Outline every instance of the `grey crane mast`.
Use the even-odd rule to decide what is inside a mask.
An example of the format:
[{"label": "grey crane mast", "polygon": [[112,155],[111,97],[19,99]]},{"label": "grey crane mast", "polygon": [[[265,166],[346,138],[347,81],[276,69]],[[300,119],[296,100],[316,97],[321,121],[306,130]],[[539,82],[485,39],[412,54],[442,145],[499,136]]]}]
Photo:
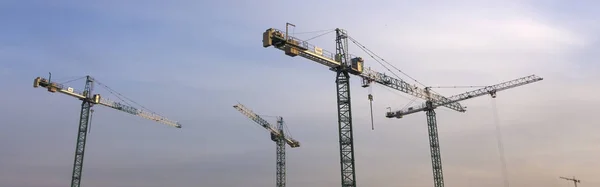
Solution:
[{"label": "grey crane mast", "polygon": [[241,113],[249,118],[261,126],[269,131],[271,136],[271,140],[276,143],[276,187],[286,187],[286,151],[285,145],[288,144],[291,148],[296,148],[300,146],[300,143],[292,138],[288,135],[284,134],[284,122],[282,117],[278,116],[277,119],[277,128],[273,127],[270,123],[248,108],[241,104],[237,104],[232,106]]},{"label": "grey crane mast", "polygon": [[[496,92],[524,85],[543,80],[544,79],[534,75],[528,76],[501,83],[494,85],[452,96],[447,99],[441,100],[437,100],[431,97],[429,97],[425,103],[419,106],[412,107],[394,112],[386,112],[386,118],[401,118],[406,115],[422,111],[426,112],[427,121],[432,165],[434,181],[434,187],[442,187],[444,186],[442,165],[436,118],[435,109],[436,107],[443,106],[479,96],[490,94],[494,99],[496,96]],[[430,88],[426,88],[426,93],[428,96],[432,92]],[[465,112],[465,109],[460,109],[459,112]]]}]

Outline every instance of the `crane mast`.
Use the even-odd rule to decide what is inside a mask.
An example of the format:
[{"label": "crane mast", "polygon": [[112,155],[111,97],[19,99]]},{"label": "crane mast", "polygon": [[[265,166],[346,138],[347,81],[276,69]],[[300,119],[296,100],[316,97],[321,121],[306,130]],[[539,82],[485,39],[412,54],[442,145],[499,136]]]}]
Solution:
[{"label": "crane mast", "polygon": [[[433,98],[435,103],[440,103],[449,100],[443,96],[432,93],[427,93],[426,90],[419,88],[404,81],[364,67],[363,65],[364,61],[361,57],[357,57],[348,53],[348,36],[345,30],[340,29],[336,29],[336,53],[334,54],[300,39],[290,36],[279,30],[272,28],[268,28],[263,34],[263,47],[266,48],[272,46],[277,49],[284,51],[286,55],[293,57],[299,56],[329,67],[329,70],[336,72],[336,81],[337,99],[339,140],[341,175],[341,185],[344,187],[356,187],[354,147],[352,128],[351,102],[350,93],[350,74],[358,76],[362,78],[362,87],[367,87],[374,82],[422,99],[426,99]],[[442,106],[458,111],[464,111],[464,108],[457,102],[453,102]],[[372,101],[372,95],[368,98]]]},{"label": "crane mast", "polygon": [[88,75],[86,78],[86,82],[83,94],[86,98],[82,100],[82,105],[81,109],[77,140],[76,144],[76,148],[72,176],[72,180],[71,187],[78,187],[80,186],[84,155],[88,129],[89,125],[90,115],[90,111],[93,104],[88,98],[91,98],[91,94],[93,89],[93,81]]},{"label": "crane mast", "polygon": [[[520,78],[494,85],[452,96],[447,99],[449,100],[441,101],[436,101],[432,98],[428,100],[423,104],[419,106],[411,107],[407,109],[394,112],[386,112],[386,118],[401,118],[406,115],[422,111],[426,111],[430,149],[434,181],[434,187],[443,187],[444,185],[442,164],[437,125],[435,109],[436,107],[476,97],[489,94],[495,99],[497,92],[543,80],[544,79],[535,75],[532,75]],[[428,93],[430,88],[426,88]]]},{"label": "crane mast", "polygon": [[276,187],[285,187],[286,183],[286,169],[285,160],[286,156],[285,147],[286,144],[293,148],[296,148],[300,146],[300,142],[289,137],[284,134],[284,122],[282,117],[277,117],[277,123],[279,127],[275,128],[269,123],[257,114],[252,111],[241,104],[237,104],[232,106],[241,113],[249,118],[270,132],[271,138],[276,144]]},{"label": "crane mast", "polygon": [[[286,146],[285,148],[286,143],[285,138],[278,137],[272,135],[272,139],[276,139],[276,187],[285,187],[286,185],[286,165],[285,167],[286,160],[285,162],[286,154]],[[278,130],[283,137],[284,133],[284,125],[283,119],[282,117],[277,117]]]},{"label": "crane mast", "polygon": [[354,150],[351,109],[350,86],[348,55],[347,50],[348,50],[347,35],[345,31],[340,29],[336,29],[336,52],[337,56],[341,61],[341,65],[335,68],[336,72],[337,103],[338,107],[338,120],[340,156],[341,176],[342,186],[356,186]]},{"label": "crane mast", "polygon": [[133,107],[116,102],[114,102],[101,98],[99,94],[92,95],[95,80],[91,76],[86,76],[86,83],[83,92],[78,92],[71,88],[58,83],[52,82],[48,79],[38,77],[34,79],[33,87],[35,88],[40,87],[47,88],[48,91],[53,93],[57,92],[74,97],[82,101],[80,115],[79,125],[75,153],[71,183],[71,187],[79,187],[81,182],[84,156],[86,146],[88,129],[90,124],[91,112],[92,107],[96,104],[102,105],[125,112],[172,126],[177,128],[181,128],[181,124],[158,115],[140,110]]}]

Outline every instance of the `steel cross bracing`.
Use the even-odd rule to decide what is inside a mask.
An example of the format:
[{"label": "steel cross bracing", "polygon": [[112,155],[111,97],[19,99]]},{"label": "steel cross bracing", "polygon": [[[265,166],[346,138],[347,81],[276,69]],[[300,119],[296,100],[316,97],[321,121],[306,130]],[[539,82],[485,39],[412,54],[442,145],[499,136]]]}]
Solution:
[{"label": "steel cross bracing", "polygon": [[[430,99],[420,106],[410,107],[407,109],[394,112],[387,112],[385,117],[391,118],[395,117],[400,118],[406,115],[422,111],[426,111],[431,157],[434,180],[434,187],[444,187],[443,174],[440,146],[439,143],[435,108],[439,106],[480,96],[489,94],[493,97],[496,97],[496,92],[524,85],[543,80],[541,77],[533,75],[520,78],[494,85],[471,91],[449,97],[447,101],[439,102],[434,102]],[[430,91],[428,87],[426,91]]]},{"label": "steel cross bracing", "polygon": [[271,136],[271,140],[276,143],[276,187],[285,187],[286,183],[286,162],[285,158],[286,156],[285,152],[285,148],[286,142],[290,147],[295,148],[300,146],[299,142],[284,134],[284,122],[282,117],[277,117],[277,128],[274,127],[268,122],[257,114],[252,111],[241,104],[237,104],[233,106],[238,111],[269,131]]},{"label": "steel cross bracing", "polygon": [[341,172],[341,176],[342,186],[347,187],[352,187],[356,186],[355,172],[354,147],[352,127],[351,109],[350,94],[349,77],[348,72],[340,71],[337,74],[336,82],[337,90],[338,118],[339,138],[340,154]]},{"label": "steel cross bracing", "polygon": [[336,51],[342,61],[342,66],[339,66],[337,70],[336,83],[337,96],[338,114],[339,142],[340,153],[341,181],[343,187],[352,187],[356,186],[355,170],[354,149],[352,126],[351,106],[349,73],[348,68],[347,37],[346,32],[340,29],[336,29]]},{"label": "steel cross bracing", "polygon": [[286,173],[285,162],[286,164],[285,157],[286,157],[285,152],[285,146],[286,144],[284,136],[284,125],[282,117],[278,117],[277,124],[278,122],[278,129],[280,133],[283,136],[279,136],[275,137],[276,139],[276,157],[277,161],[276,174],[276,186],[279,187],[285,187],[286,185]]},{"label": "steel cross bracing", "polygon": [[103,98],[98,94],[92,95],[94,84],[96,82],[91,76],[86,76],[86,83],[83,92],[79,92],[71,88],[44,78],[38,77],[34,79],[34,88],[40,87],[47,88],[49,92],[57,92],[74,97],[82,101],[76,146],[71,185],[73,187],[79,187],[82,179],[82,173],[87,137],[88,128],[90,124],[91,113],[91,108],[96,104],[102,105],[128,113],[165,124],[174,127],[181,128],[181,124],[175,121],[170,120],[166,118],[153,113],[140,110],[134,107],[111,101]]},{"label": "steel cross bracing", "polygon": [[[426,109],[428,127],[428,131],[430,146],[431,159],[433,171],[434,181],[434,187],[444,187],[443,176],[443,172],[441,158],[441,153],[440,149],[436,119],[436,115],[433,108]],[[427,102],[431,105],[433,102]]]},{"label": "steel cross bracing", "polygon": [[79,123],[78,134],[76,145],[76,149],[75,153],[73,169],[72,176],[71,187],[79,187],[80,185],[82,173],[85,148],[89,123],[90,115],[90,111],[93,105],[91,100],[87,98],[92,98],[93,84],[93,80],[88,76],[86,76],[86,82],[83,94],[86,98],[80,99],[82,100],[82,104]]}]

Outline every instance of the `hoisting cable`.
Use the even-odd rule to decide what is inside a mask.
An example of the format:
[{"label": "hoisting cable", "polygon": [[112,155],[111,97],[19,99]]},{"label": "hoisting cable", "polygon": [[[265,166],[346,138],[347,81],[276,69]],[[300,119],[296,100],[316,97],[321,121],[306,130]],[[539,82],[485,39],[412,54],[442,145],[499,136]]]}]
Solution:
[{"label": "hoisting cable", "polygon": [[[348,37],[351,41],[361,48],[364,52],[372,58],[382,66],[388,70],[391,73],[399,79],[401,79],[399,76],[392,71],[386,66],[378,60],[372,55],[367,51],[366,47],[365,47],[361,45],[356,41],[350,37]],[[372,94],[369,94],[368,96],[369,102],[370,100],[371,112],[372,130],[374,130],[373,114],[372,109],[372,102],[373,98]]]},{"label": "hoisting cable", "polygon": [[330,33],[336,30],[331,30],[331,31],[321,34],[311,38],[305,40],[303,41],[308,41],[322,36]]},{"label": "hoisting cable", "polygon": [[399,79],[402,79],[399,76],[392,71],[386,66],[373,56],[375,54],[371,54],[367,48],[363,46],[362,45],[352,38],[348,36],[348,38],[362,50],[366,53],[377,62],[391,73]]},{"label": "hoisting cable", "polygon": [[[399,79],[403,80],[395,73],[385,65],[379,61],[376,57],[377,57],[387,64],[391,66],[399,72],[403,74],[417,83],[422,85],[425,86],[425,85],[407,74],[399,69],[376,54],[357,41],[351,37],[347,37],[362,50],[373,59],[395,76]],[[414,97],[410,100],[410,102],[405,105],[404,108],[405,109],[417,99],[418,98]],[[369,100],[372,101],[372,95],[369,95]],[[435,93],[436,92],[432,90],[432,92],[434,92]]]},{"label": "hoisting cable", "polygon": [[111,89],[111,88],[96,80],[95,81],[96,83],[102,86],[110,93],[116,97],[121,101],[128,105],[133,105],[131,104],[127,101],[119,96],[122,95]]},{"label": "hoisting cable", "polygon": [[410,105],[416,101],[417,97],[412,97],[414,98],[410,100],[409,103],[408,103],[402,108],[403,110],[408,108]]},{"label": "hoisting cable", "polygon": [[495,98],[491,97],[492,102],[493,118],[496,128],[496,133],[497,143],[499,154],[499,155],[501,162],[502,170],[502,174],[504,182],[504,187],[509,187],[509,184],[507,166],[504,152],[504,148],[503,144],[501,131],[496,102]]},{"label": "hoisting cable", "polygon": [[370,113],[371,111],[370,117],[371,115],[372,130],[374,130],[374,126],[373,113],[373,108],[372,104],[373,100],[373,97],[371,93],[372,93],[372,87],[367,88],[369,89],[369,91],[368,98],[370,102],[369,101],[370,105]]},{"label": "hoisting cable", "polygon": [[292,136],[291,132],[288,127],[285,121],[283,122],[284,126],[283,124],[285,130],[284,133],[284,138],[287,137],[294,139],[293,138],[293,134]]},{"label": "hoisting cable", "polygon": [[[405,109],[417,99],[417,97],[412,97],[412,99],[403,95],[398,93],[397,91],[391,90],[391,88],[386,87],[382,87],[384,88],[391,93],[395,94],[396,95],[404,98],[410,101],[406,104],[403,109]],[[391,111],[391,106],[390,109]]]},{"label": "hoisting cable", "polygon": [[334,29],[328,29],[324,30],[310,31],[303,32],[293,33],[296,34],[308,34],[317,33],[329,31],[336,30]]},{"label": "hoisting cable", "polygon": [[[382,61],[386,63],[391,66],[399,72],[403,74],[407,77],[411,79],[417,83],[425,87],[428,87],[422,83],[414,78],[410,76],[392,64],[386,61],[382,58],[364,46],[354,39],[352,37],[348,36],[348,38],[362,50],[368,55],[382,66],[399,79],[402,80],[399,76],[392,71],[386,66],[379,61],[375,56],[379,58]],[[440,94],[433,90],[429,90],[432,92],[438,94]]]},{"label": "hoisting cable", "polygon": [[[59,83],[59,84],[63,84],[63,85],[71,82],[76,81],[87,77],[84,76],[82,77],[76,78],[74,79]],[[55,82],[57,82],[56,80]]]},{"label": "hoisting cable", "polygon": [[94,110],[92,109],[90,109],[90,113],[88,125],[88,133],[91,133],[92,122],[93,114]]},{"label": "hoisting cable", "polygon": [[[128,100],[135,104],[136,104],[140,107],[148,112],[150,112],[156,114],[156,113],[140,104],[134,101],[133,100],[126,97],[118,92],[117,92],[106,85],[96,80],[96,82],[108,90],[108,91],[127,104],[132,105],[123,99],[124,98]],[[121,98],[122,96],[123,98]]]},{"label": "hoisting cable", "polygon": [[[407,77],[411,79],[417,83],[422,85],[422,86],[426,87],[425,85],[414,78],[410,76],[396,67],[392,64],[388,62],[364,46],[354,39],[352,37],[348,36],[348,37],[351,41],[357,45],[370,56],[391,72],[393,72],[386,67],[378,61],[375,57],[379,58],[380,60],[393,67],[394,69],[403,74]],[[398,78],[400,79],[399,76]]]},{"label": "hoisting cable", "polygon": [[[382,61],[393,67],[394,69],[403,74],[407,77],[411,79],[417,83],[423,86],[423,87],[427,87],[427,86],[414,78],[410,76],[392,64],[386,61],[382,58],[370,50],[360,43],[349,36],[348,37],[349,39],[358,46],[362,49],[363,48],[364,48],[363,51],[364,51],[376,61],[380,63],[385,68],[390,72],[395,75],[398,79],[402,79],[400,77],[395,74],[388,68],[379,62],[374,56],[375,56],[381,59],[381,61]],[[433,90],[429,90],[434,93],[441,95],[441,94]]]}]

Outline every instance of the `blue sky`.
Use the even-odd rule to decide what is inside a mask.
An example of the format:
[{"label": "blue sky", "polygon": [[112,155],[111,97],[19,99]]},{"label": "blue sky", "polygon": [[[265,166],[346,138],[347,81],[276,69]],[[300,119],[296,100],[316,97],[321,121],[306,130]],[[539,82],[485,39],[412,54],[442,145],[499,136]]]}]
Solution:
[{"label": "blue sky", "polygon": [[[302,147],[288,150],[288,186],[339,186],[339,160],[335,103],[334,74],[322,66],[299,57],[291,58],[274,49],[261,47],[262,32],[271,26],[282,30],[288,21],[298,26],[291,31],[300,39],[316,36],[302,32],[342,28],[368,48],[421,82],[434,86],[487,85],[533,74],[545,77],[544,81],[500,93],[496,100],[500,117],[511,183],[512,187],[533,186],[565,187],[572,185],[557,176],[576,176],[582,179],[582,186],[600,185],[594,174],[599,172],[600,141],[595,132],[600,131],[600,123],[590,118],[600,101],[594,94],[600,90],[600,51],[598,2],[580,0],[577,4],[564,1],[481,1],[462,0],[449,3],[429,1],[254,1],[113,1],[0,1],[0,78],[2,82],[0,112],[3,121],[0,128],[0,186],[14,187],[69,186],[80,103],[75,99],[32,87],[33,78],[51,73],[57,81],[89,75],[152,110],[182,123],[184,128],[176,129],[108,108],[95,107],[92,129],[87,145],[82,186],[152,187],[153,186],[266,186],[275,184],[275,146],[266,132],[232,108],[238,101],[260,114],[284,116],[294,138],[302,142]],[[424,113],[417,113],[400,120],[383,118],[387,107],[402,108],[413,98],[379,86],[373,87],[376,130],[370,131],[367,90],[360,87],[360,79],[352,79],[353,112],[355,127],[357,180],[359,186],[432,186],[432,180]],[[462,102],[469,110],[462,114],[442,109],[437,111],[446,186],[502,186],[490,97],[482,97]],[[334,35],[327,34],[310,42],[334,52]],[[367,65],[379,71],[389,73],[352,44],[349,52],[365,57]],[[439,89],[445,96],[468,90],[458,89]],[[99,94],[114,99],[107,91],[97,87]],[[83,82],[76,81],[68,84],[81,90]]]}]

